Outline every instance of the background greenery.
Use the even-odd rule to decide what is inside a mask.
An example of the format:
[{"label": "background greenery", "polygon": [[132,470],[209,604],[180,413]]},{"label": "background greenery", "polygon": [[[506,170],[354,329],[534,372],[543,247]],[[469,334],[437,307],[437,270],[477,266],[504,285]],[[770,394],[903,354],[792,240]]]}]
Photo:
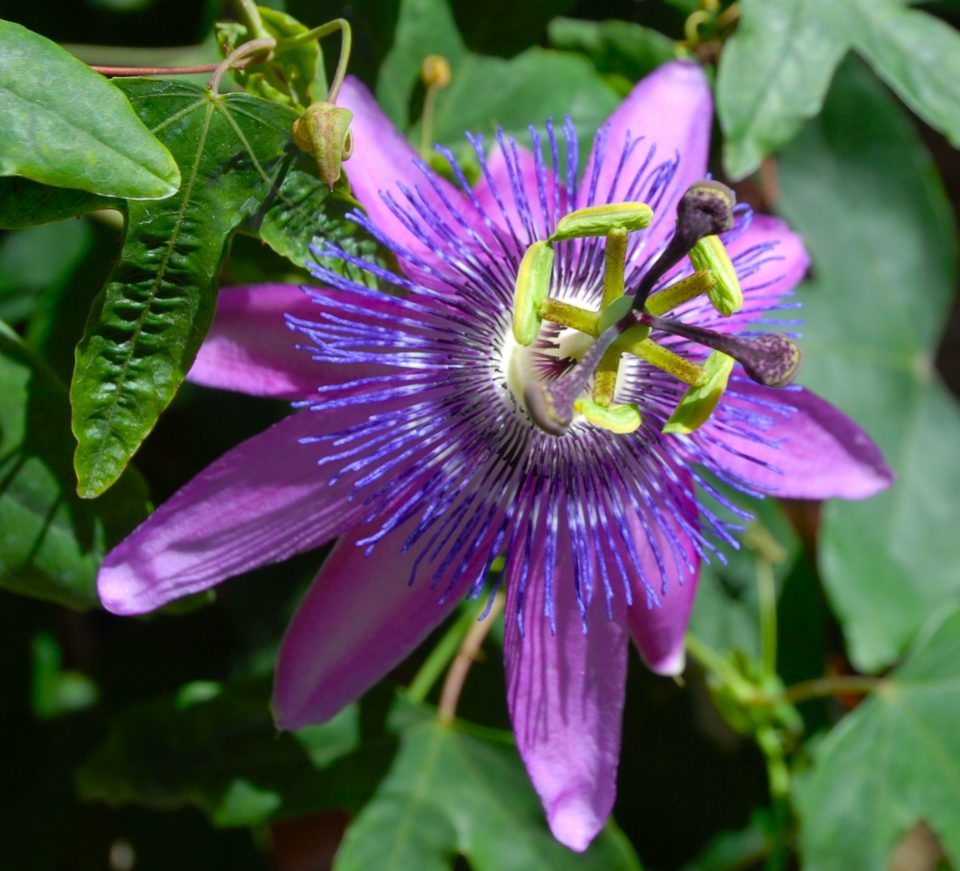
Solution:
[{"label": "background greenery", "polygon": [[[165,393],[155,404],[135,374],[130,386],[139,398],[113,432],[87,431],[75,461],[69,402],[81,420],[115,376],[98,340],[111,333],[111,307],[133,300],[147,259],[138,245],[138,203],[135,189],[75,182],[88,193],[46,197],[48,183],[8,124],[0,134],[2,158],[21,161],[1,182],[0,304],[0,436],[0,789],[7,798],[0,828],[0,866],[19,869],[324,868],[350,869],[517,868],[884,868],[894,853],[903,868],[953,867],[960,859],[960,500],[960,435],[955,206],[960,188],[955,146],[960,140],[960,4],[865,0],[639,0],[635,2],[383,0],[347,4],[293,0],[269,3],[311,26],[344,14],[355,28],[352,71],[370,84],[388,115],[419,144],[423,55],[439,51],[453,66],[453,84],[438,94],[431,138],[457,149],[464,130],[518,129],[568,111],[586,135],[637,79],[680,51],[697,56],[709,68],[719,104],[713,168],[755,206],[781,214],[805,236],[814,264],[804,288],[804,382],[848,412],[876,438],[899,477],[892,490],[864,503],[759,505],[744,548],[725,569],[704,571],[693,623],[696,645],[682,686],[631,664],[616,819],[589,852],[577,857],[552,842],[510,739],[496,632],[471,671],[453,731],[438,724],[428,695],[404,693],[434,644],[427,644],[383,684],[328,725],[277,735],[267,709],[273,656],[292,607],[320,561],[314,553],[233,581],[219,593],[141,620],[116,619],[98,610],[92,585],[100,556],[156,505],[220,453],[286,413],[285,405],[178,385],[206,328],[217,283],[301,277],[306,241],[315,234],[343,237],[347,191],[323,192],[306,164],[280,162],[292,109],[263,103],[251,146],[279,183],[310,202],[310,221],[274,208],[249,165],[234,160],[215,201],[186,203],[200,215],[217,215],[192,263],[190,304],[163,325]],[[217,61],[212,22],[231,11],[213,0],[36,0],[2,14],[97,64],[182,64]],[[229,130],[214,130],[200,147],[188,120],[166,143],[182,167],[198,147],[214,171],[225,162]],[[60,104],[95,98],[71,90],[73,73],[43,68],[34,76]],[[149,179],[124,179],[125,185],[168,185],[174,176],[160,153]],[[130,228],[124,238],[116,211],[49,223],[51,217],[84,213],[118,202]],[[773,583],[778,644],[772,649],[766,592]],[[120,84],[149,111],[149,85]],[[255,223],[248,209],[255,198],[269,218]]]}]

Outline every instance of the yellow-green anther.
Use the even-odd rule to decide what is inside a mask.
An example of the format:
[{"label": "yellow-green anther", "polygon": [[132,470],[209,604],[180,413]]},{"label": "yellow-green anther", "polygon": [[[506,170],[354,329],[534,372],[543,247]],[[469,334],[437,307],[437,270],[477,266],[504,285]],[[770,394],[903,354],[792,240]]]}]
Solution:
[{"label": "yellow-green anther", "polygon": [[717,283],[714,274],[708,271],[698,271],[693,274],[652,295],[647,299],[645,308],[650,313],[656,315],[662,315],[672,310],[682,304],[702,294],[711,292]]},{"label": "yellow-green anther", "polygon": [[573,211],[560,220],[549,241],[560,241],[578,238],[606,235],[614,230],[621,229],[629,232],[647,227],[651,222],[653,215],[652,209],[643,202],[626,202],[586,207]]},{"label": "yellow-green anther", "polygon": [[715,309],[726,317],[740,310],[743,303],[743,296],[735,268],[720,238],[715,235],[702,237],[690,250],[689,258],[695,269],[709,271],[716,280],[715,286],[707,291],[707,295]]},{"label": "yellow-green anther", "polygon": [[[705,375],[702,367],[647,338],[621,345],[619,341],[613,346],[615,350],[635,356],[666,372],[684,383],[693,386],[699,386],[704,383]],[[628,338],[631,331],[627,331],[621,339]]]},{"label": "yellow-green anther", "polygon": [[521,262],[515,283],[514,302],[513,333],[516,340],[520,345],[529,346],[535,341],[541,326],[540,308],[549,291],[554,259],[554,251],[548,242],[537,241],[528,248]]},{"label": "yellow-green anther", "polygon": [[670,434],[689,434],[701,426],[710,416],[719,402],[727,386],[728,379],[736,361],[732,357],[715,350],[706,360],[703,367],[704,381],[700,386],[689,387],[673,413],[664,426],[662,432]]},{"label": "yellow-green anther", "polygon": [[640,427],[642,420],[638,407],[633,404],[621,404],[602,406],[589,399],[581,397],[574,404],[574,409],[580,413],[587,421],[596,426],[618,434],[625,434],[633,432]]},{"label": "yellow-green anther", "polygon": [[604,257],[604,278],[602,300],[602,307],[606,307],[624,294],[624,272],[627,244],[627,230],[618,228],[610,231],[607,235]]},{"label": "yellow-green anther", "polygon": [[595,337],[599,335],[598,327],[599,313],[568,303],[547,297],[541,300],[536,309],[541,319],[569,327],[590,336]]}]

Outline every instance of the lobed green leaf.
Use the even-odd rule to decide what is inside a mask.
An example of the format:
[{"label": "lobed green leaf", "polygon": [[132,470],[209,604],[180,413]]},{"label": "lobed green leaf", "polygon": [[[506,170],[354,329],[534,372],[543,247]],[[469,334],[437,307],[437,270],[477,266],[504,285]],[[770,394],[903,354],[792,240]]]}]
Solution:
[{"label": "lobed green leaf", "polygon": [[847,65],[838,76],[822,114],[783,154],[779,164],[783,213],[809,243],[815,279],[801,292],[804,302],[806,365],[801,379],[858,421],[876,439],[898,477],[891,490],[861,502],[832,501],[825,507],[820,545],[822,576],[846,635],[851,656],[860,670],[876,670],[892,663],[931,613],[960,592],[960,540],[953,532],[953,520],[960,515],[960,468],[954,459],[960,438],[960,410],[937,375],[933,359],[957,276],[956,228],[932,163],[909,117],[861,65]]},{"label": "lobed green leaf", "polygon": [[129,78],[122,84],[143,119],[170,148],[184,172],[184,183],[177,195],[159,203],[129,202],[126,233],[120,261],[92,308],[84,336],[77,348],[77,360],[71,391],[74,430],[78,443],[75,462],[79,493],[86,498],[100,494],[114,482],[176,392],[190,366],[214,315],[217,275],[231,234],[258,212],[290,164],[292,110],[242,94],[214,95],[193,84]]},{"label": "lobed green leaf", "polygon": [[727,174],[736,179],[744,177],[757,168],[763,158],[793,138],[805,120],[818,113],[837,65],[849,48],[847,11],[844,4],[829,0],[742,0],[741,24],[724,48],[717,74],[717,111],[724,134],[724,164]]},{"label": "lobed green leaf", "polygon": [[128,470],[111,493],[91,502],[81,500],[73,493],[72,442],[69,433],[69,409],[65,389],[25,343],[5,325],[0,324],[0,523],[0,587],[82,610],[96,605],[95,578],[103,554],[147,514],[146,486],[133,469]]},{"label": "lobed green leaf", "polygon": [[379,868],[449,871],[456,856],[462,856],[475,871],[525,871],[532,868],[639,871],[640,865],[628,841],[611,823],[585,854],[573,853],[555,841],[546,828],[541,807],[508,735],[488,731],[474,732],[465,724],[451,726],[442,724],[428,711],[402,706],[393,713],[401,742],[391,766],[376,792],[349,827],[334,863],[334,871]]},{"label": "lobed green leaf", "polygon": [[894,846],[917,822],[931,825],[954,863],[960,856],[960,731],[955,726],[960,719],[960,611],[953,610],[946,614],[917,642],[905,662],[863,703],[816,746],[812,767],[797,781],[795,799],[802,823],[800,841],[805,870],[818,871],[888,868]]},{"label": "lobed green leaf", "polygon": [[960,146],[960,34],[951,26],[927,13],[903,8],[899,0],[859,0],[853,5],[856,25],[852,33],[855,48],[909,107],[934,128],[943,132],[955,147]]}]

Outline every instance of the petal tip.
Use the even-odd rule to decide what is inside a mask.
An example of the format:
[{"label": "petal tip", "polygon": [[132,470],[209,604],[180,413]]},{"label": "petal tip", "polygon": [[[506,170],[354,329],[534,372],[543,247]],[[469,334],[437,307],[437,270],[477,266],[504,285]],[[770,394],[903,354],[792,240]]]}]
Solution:
[{"label": "petal tip", "polygon": [[685,647],[681,646],[679,648],[669,653],[665,656],[650,660],[646,660],[647,667],[656,674],[666,677],[675,677],[679,676],[684,672],[686,665],[686,654]]},{"label": "petal tip", "polygon": [[142,585],[139,579],[123,564],[111,566],[105,562],[102,566],[97,579],[97,593],[103,608],[116,616],[133,616],[143,614],[153,609],[148,602],[145,606],[142,597]]},{"label": "petal tip", "polygon": [[574,796],[565,796],[556,800],[548,812],[548,821],[551,832],[557,841],[575,852],[584,852],[592,842],[605,825],[605,818],[601,819],[596,813],[587,800]]}]

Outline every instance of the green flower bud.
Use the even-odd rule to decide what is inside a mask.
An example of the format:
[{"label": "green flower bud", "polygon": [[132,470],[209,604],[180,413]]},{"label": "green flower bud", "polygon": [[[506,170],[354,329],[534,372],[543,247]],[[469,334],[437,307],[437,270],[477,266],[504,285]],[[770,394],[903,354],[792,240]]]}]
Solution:
[{"label": "green flower bud", "polygon": [[295,121],[292,130],[294,140],[300,149],[314,156],[317,161],[320,178],[332,188],[341,175],[341,164],[349,158],[352,152],[352,138],[349,126],[353,116],[351,110],[326,102],[317,102],[310,105],[302,116]]}]

